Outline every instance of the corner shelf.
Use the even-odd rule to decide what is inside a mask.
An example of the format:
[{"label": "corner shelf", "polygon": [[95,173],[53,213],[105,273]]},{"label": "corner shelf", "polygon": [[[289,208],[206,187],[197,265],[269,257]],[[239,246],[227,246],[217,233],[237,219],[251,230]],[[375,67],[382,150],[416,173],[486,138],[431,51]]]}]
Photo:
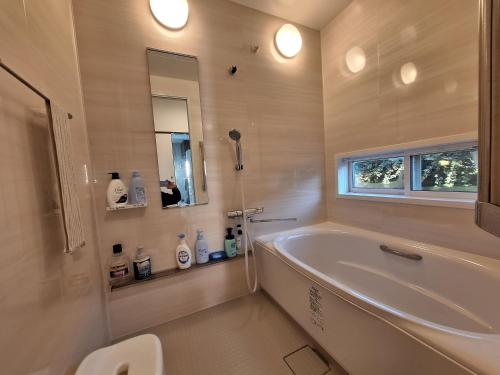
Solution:
[{"label": "corner shelf", "polygon": [[176,268],[172,269],[164,270],[153,274],[148,278],[144,280],[140,280],[132,279],[116,285],[111,286],[111,292],[115,292],[115,291],[133,286],[144,284],[157,280],[164,279],[176,276],[184,275],[188,273],[223,263],[233,262],[239,259],[244,259],[245,256],[243,255],[238,255],[232,258],[227,258],[220,260],[210,261],[206,263],[202,264],[193,264],[189,269],[181,270]]},{"label": "corner shelf", "polygon": [[133,209],[140,208],[145,208],[148,206],[147,203],[145,204],[127,204],[126,206],[113,208],[111,207],[106,207],[106,211],[112,212],[113,211],[117,211]]}]

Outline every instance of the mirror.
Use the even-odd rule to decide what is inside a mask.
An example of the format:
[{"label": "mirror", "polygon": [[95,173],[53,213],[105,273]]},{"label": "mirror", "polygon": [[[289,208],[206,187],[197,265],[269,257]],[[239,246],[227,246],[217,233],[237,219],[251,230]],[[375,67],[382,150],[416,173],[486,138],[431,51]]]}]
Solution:
[{"label": "mirror", "polygon": [[161,191],[163,208],[182,207],[209,203],[206,179],[206,167],[204,157],[204,150],[200,94],[198,76],[198,61],[196,57],[182,55],[148,48],[147,53],[153,112],[159,173],[159,183]]}]

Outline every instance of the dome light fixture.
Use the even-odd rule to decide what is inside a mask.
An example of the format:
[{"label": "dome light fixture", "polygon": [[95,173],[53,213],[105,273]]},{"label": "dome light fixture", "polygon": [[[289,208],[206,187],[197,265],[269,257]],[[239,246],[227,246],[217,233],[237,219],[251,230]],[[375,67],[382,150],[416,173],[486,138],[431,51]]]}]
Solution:
[{"label": "dome light fixture", "polygon": [[400,73],[401,78],[402,82],[406,85],[410,85],[416,81],[418,75],[418,71],[416,65],[412,62],[408,62],[401,66]]},{"label": "dome light fixture", "polygon": [[352,73],[357,73],[361,71],[365,68],[366,64],[366,56],[364,50],[358,46],[354,46],[346,53],[345,57],[345,61],[348,68]]},{"label": "dome light fixture", "polygon": [[291,24],[284,24],[278,31],[275,36],[275,43],[278,50],[284,57],[288,58],[292,58],[296,56],[300,51],[302,47],[302,38],[298,28]]},{"label": "dome light fixture", "polygon": [[150,7],[153,14],[157,21],[169,29],[178,30],[184,27],[188,21],[189,11],[188,0],[150,0]]}]

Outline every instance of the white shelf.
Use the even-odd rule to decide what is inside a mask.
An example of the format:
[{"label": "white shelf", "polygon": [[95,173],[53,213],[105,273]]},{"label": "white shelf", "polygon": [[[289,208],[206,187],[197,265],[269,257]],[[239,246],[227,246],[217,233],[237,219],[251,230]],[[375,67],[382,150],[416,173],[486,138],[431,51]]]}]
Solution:
[{"label": "white shelf", "polygon": [[106,211],[116,211],[127,210],[132,209],[143,208],[147,207],[147,204],[127,204],[126,206],[113,208],[109,207],[106,207]]}]

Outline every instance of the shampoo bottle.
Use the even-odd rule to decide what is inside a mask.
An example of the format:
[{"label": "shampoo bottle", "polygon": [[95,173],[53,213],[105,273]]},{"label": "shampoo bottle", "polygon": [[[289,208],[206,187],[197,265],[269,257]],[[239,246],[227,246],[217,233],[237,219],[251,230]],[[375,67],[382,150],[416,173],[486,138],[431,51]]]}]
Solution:
[{"label": "shampoo bottle", "polygon": [[232,234],[233,228],[230,227],[226,229],[227,231],[227,235],[226,235],[224,244],[225,246],[225,250],[227,257],[231,258],[236,256],[237,254],[235,236]]},{"label": "shampoo bottle", "polygon": [[204,239],[204,234],[202,230],[198,230],[197,233],[197,239],[195,247],[196,253],[196,260],[198,264],[200,264],[207,263],[209,260],[208,242]]},{"label": "shampoo bottle", "polygon": [[109,174],[111,174],[112,178],[109,184],[107,192],[107,198],[109,208],[114,208],[125,207],[128,201],[127,188],[121,180],[118,172],[113,172]]},{"label": "shampoo bottle", "polygon": [[146,197],[144,185],[143,181],[138,171],[133,171],[131,181],[130,181],[128,194],[129,198],[129,204],[140,205],[146,205]]},{"label": "shampoo bottle", "polygon": [[182,233],[178,235],[178,237],[180,239],[180,243],[177,248],[176,251],[176,259],[178,266],[179,269],[187,269],[191,267],[192,258],[192,254],[190,249],[186,242],[184,233]]}]

